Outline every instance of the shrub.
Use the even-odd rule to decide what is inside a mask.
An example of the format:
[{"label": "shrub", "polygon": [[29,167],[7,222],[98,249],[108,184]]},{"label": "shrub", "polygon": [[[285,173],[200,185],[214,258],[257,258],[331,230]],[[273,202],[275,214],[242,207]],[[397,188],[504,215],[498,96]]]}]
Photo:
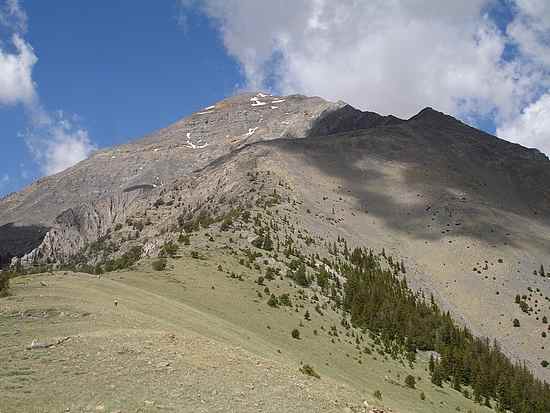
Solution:
[{"label": "shrub", "polygon": [[381,400],[382,400],[382,394],[380,390],[376,390],[373,394],[376,399]]},{"label": "shrub", "polygon": [[308,287],[311,285],[311,281],[307,275],[305,263],[294,258],[288,265],[290,269],[287,275],[291,278],[299,285],[303,287]]},{"label": "shrub", "polygon": [[144,223],[140,221],[136,221],[135,223],[134,221],[132,225],[134,229],[140,232],[144,229]]},{"label": "shrub", "polygon": [[423,392],[421,392],[420,394],[420,398],[423,402],[426,398],[425,393]]},{"label": "shrub", "polygon": [[178,242],[181,243],[183,243],[185,245],[190,245],[190,238],[189,234],[187,234],[181,233],[178,238]]},{"label": "shrub", "polygon": [[407,375],[405,379],[405,383],[409,388],[414,389],[416,385],[416,381],[414,376],[410,375]]},{"label": "shrub", "polygon": [[275,268],[271,267],[267,267],[266,270],[265,279],[270,280],[274,280],[278,273],[278,272]]},{"label": "shrub", "polygon": [[160,252],[160,256],[166,257],[164,256],[173,257],[177,254],[178,249],[177,245],[171,241],[169,241],[164,244],[161,248]]},{"label": "shrub", "polygon": [[253,240],[252,243],[256,248],[263,249],[267,251],[272,251],[273,249],[273,243],[270,237],[269,232],[268,234],[260,236]]},{"label": "shrub", "polygon": [[320,375],[315,371],[313,367],[308,364],[304,364],[300,369],[301,372],[306,375],[320,379]]},{"label": "shrub", "polygon": [[[130,267],[134,264],[141,258],[142,250],[142,246],[133,246],[128,251],[118,258],[109,260],[105,263],[104,268],[105,272],[107,272],[124,269]],[[99,270],[96,265],[96,267],[92,272]]]},{"label": "shrub", "polygon": [[291,335],[293,338],[299,340],[300,338],[300,334],[299,330],[295,328],[295,329],[292,330]]},{"label": "shrub", "polygon": [[290,297],[288,293],[285,293],[281,295],[278,300],[280,304],[286,306],[291,307],[292,305],[292,303]]},{"label": "shrub", "polygon": [[520,322],[517,318],[513,320],[513,326],[516,327],[520,327]]},{"label": "shrub", "polygon": [[278,301],[277,297],[273,294],[272,293],[267,303],[270,306],[275,308],[278,307]]},{"label": "shrub", "polygon": [[315,307],[316,312],[322,316],[324,315],[318,302]]},{"label": "shrub", "polygon": [[9,277],[8,273],[4,272],[0,272],[0,297],[8,296],[9,292]]},{"label": "shrub", "polygon": [[262,285],[263,287],[264,283],[264,278],[263,276],[259,276],[257,280],[257,284],[260,285]]},{"label": "shrub", "polygon": [[140,259],[143,251],[142,246],[137,245],[139,246],[135,246],[131,247],[129,251],[124,254],[124,256],[131,262],[130,266],[131,265],[136,262]]},{"label": "shrub", "polygon": [[164,258],[160,258],[152,263],[152,268],[157,271],[161,271],[165,269],[167,265],[167,260]]},{"label": "shrub", "polygon": [[541,363],[541,366],[544,368],[548,367],[549,363],[550,364],[547,360],[543,360]]},{"label": "shrub", "polygon": [[220,231],[225,231],[229,230],[233,222],[232,218],[229,216],[227,216],[223,221],[220,228],[222,230]]}]

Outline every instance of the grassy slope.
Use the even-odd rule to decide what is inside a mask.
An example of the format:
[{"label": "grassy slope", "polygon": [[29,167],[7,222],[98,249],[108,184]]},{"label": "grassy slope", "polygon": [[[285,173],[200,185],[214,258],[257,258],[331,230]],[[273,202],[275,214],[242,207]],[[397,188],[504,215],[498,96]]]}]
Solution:
[{"label": "grassy slope", "polygon": [[[361,406],[364,400],[391,408],[396,412],[487,411],[450,388],[434,388],[429,379],[426,361],[419,361],[413,370],[401,363],[383,357],[375,352],[370,355],[359,352],[340,324],[340,316],[329,309],[322,316],[317,313],[311,300],[298,299],[298,289],[288,279],[265,282],[276,295],[289,292],[296,307],[273,309],[266,304],[267,296],[259,297],[256,291],[264,291],[255,282],[259,272],[240,265],[237,258],[220,247],[227,243],[220,239],[208,246],[202,243],[200,234],[192,239],[192,246],[180,248],[182,258],[169,260],[169,270],[161,272],[152,272],[150,261],[142,260],[135,270],[110,273],[100,278],[70,273],[16,278],[13,282],[15,296],[0,300],[0,334],[5,349],[0,355],[0,388],[3,395],[2,411],[59,411],[67,407],[74,411],[96,410],[115,411],[157,411],[159,407],[179,411],[345,411],[346,406]],[[25,350],[34,338],[49,342],[70,335],[72,340],[46,350]],[[298,370],[301,362],[311,364],[321,376],[320,380],[303,375]],[[408,373],[420,378],[416,390],[404,387],[404,379]],[[199,244],[204,252],[205,260],[192,259],[189,252]],[[335,324],[341,333],[334,345],[326,331]],[[301,340],[295,340],[289,334],[294,327],[301,331]],[[381,403],[372,396],[379,389],[383,395]],[[232,272],[243,275],[243,281],[228,276]],[[306,308],[312,316],[312,321],[303,320]],[[420,401],[420,391],[426,393],[426,401]],[[218,263],[222,265],[224,272],[217,271]]]}]

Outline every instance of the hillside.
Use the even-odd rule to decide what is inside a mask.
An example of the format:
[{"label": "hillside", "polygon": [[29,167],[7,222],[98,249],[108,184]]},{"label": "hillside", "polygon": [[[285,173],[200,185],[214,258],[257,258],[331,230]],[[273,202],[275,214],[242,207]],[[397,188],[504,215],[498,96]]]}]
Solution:
[{"label": "hillside", "polygon": [[[26,329],[24,314],[34,308],[59,314],[58,305],[99,316],[98,326],[83,319],[81,326],[45,318],[43,327],[29,325],[25,335],[7,335],[15,350],[32,340],[32,331],[48,331],[48,339],[65,336],[75,337],[58,348],[76,351],[71,345],[92,335],[98,348],[143,334],[198,334],[196,344],[204,340],[214,347],[228,343],[245,365],[258,356],[277,363],[280,395],[288,392],[300,361],[312,364],[323,379],[307,383],[320,412],[346,408],[327,404],[334,393],[314,386],[329,386],[327,379],[345,386],[349,408],[361,406],[362,398],[373,404],[373,391],[383,391],[382,403],[399,411],[436,411],[441,405],[484,411],[457,391],[432,385],[426,371],[427,353],[420,351],[414,369],[429,403],[402,383],[410,366],[382,355],[354,356],[346,341],[334,343],[337,355],[350,354],[350,371],[346,359],[326,360],[327,343],[310,335],[307,340],[293,340],[289,330],[302,320],[308,298],[292,309],[271,311],[256,280],[270,267],[280,267],[280,288],[290,288],[294,301],[314,293],[336,301],[336,308],[327,303],[325,330],[346,317],[343,266],[351,258],[333,253],[334,244],[365,248],[393,257],[400,265],[400,278],[428,298],[432,294],[439,307],[478,336],[496,340],[512,361],[521,361],[541,379],[550,380],[550,373],[542,361],[550,358],[545,348],[550,290],[548,278],[541,267],[550,267],[550,162],[542,153],[500,140],[428,107],[409,120],[359,111],[347,105],[299,96],[276,97],[260,93],[232,97],[135,142],[99,152],[64,172],[41,180],[29,187],[0,201],[0,245],[6,261],[13,255],[22,257],[16,265],[35,267],[35,272],[61,270],[108,274],[98,279],[73,273],[13,278],[14,296],[0,301],[7,331]],[[331,283],[341,286],[336,293],[322,290],[317,273],[320,263],[308,265],[305,273],[314,280],[300,294],[296,279],[284,276],[294,257],[309,261],[310,255],[322,261],[331,257]],[[171,256],[167,272],[152,272],[150,260],[160,255]],[[161,306],[177,308],[183,319],[174,320]],[[119,317],[127,300],[134,303],[128,319]],[[242,339],[248,334],[263,342],[255,346]],[[280,341],[264,324],[279,326]],[[150,371],[143,383],[161,377]],[[57,333],[49,332],[50,322],[60,325]],[[287,349],[280,354],[273,348],[277,342]],[[265,249],[266,235],[274,245]],[[317,356],[307,353],[318,345]],[[368,368],[356,361],[368,359]],[[200,318],[187,319],[200,310]],[[54,302],[44,296],[50,290]],[[83,310],[84,302],[95,310]],[[145,311],[143,325],[137,321]],[[302,411],[312,411],[306,402]],[[103,389],[100,397],[111,397]],[[113,356],[112,364],[123,360]],[[13,406],[21,401],[14,395]],[[383,266],[392,266],[384,257]],[[69,299],[72,293],[82,300]]]},{"label": "hillside", "polygon": [[[455,410],[483,412],[491,410],[475,404],[451,388],[440,389],[431,383],[427,370],[429,355],[421,353],[413,369],[402,359],[394,360],[361,331],[342,326],[340,315],[325,298],[315,301],[316,294],[287,279],[266,280],[258,286],[258,270],[239,264],[240,258],[227,250],[233,231],[216,234],[213,242],[208,234],[218,231],[212,228],[192,234],[189,245],[181,244],[165,270],[153,271],[149,259],[143,260],[135,269],[112,272],[99,277],[81,273],[56,272],[20,277],[13,280],[13,296],[3,300],[0,323],[5,351],[0,355],[0,382],[4,412],[97,411],[281,412],[365,412],[369,411],[432,412]],[[269,306],[266,288],[279,297],[288,292],[290,305]],[[320,378],[310,376],[299,371],[307,363]],[[405,378],[409,375],[416,377],[415,389],[406,386]],[[41,344],[54,344],[61,340],[67,340],[46,349],[37,347]],[[300,339],[292,338],[291,331],[296,328],[300,333]],[[192,251],[202,251],[199,258],[193,258]],[[257,259],[263,274],[267,266]],[[355,337],[361,337],[361,347],[357,346]],[[29,349],[34,340],[37,348]],[[382,398],[374,397],[377,390]]]}]

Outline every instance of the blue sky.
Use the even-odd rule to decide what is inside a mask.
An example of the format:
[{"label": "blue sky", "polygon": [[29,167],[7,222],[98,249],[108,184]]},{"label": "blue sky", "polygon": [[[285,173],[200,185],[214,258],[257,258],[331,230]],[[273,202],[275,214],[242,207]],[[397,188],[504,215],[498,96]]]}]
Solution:
[{"label": "blue sky", "polygon": [[[33,69],[33,78],[43,106],[48,111],[61,111],[78,115],[80,126],[86,129],[93,142],[99,147],[122,143],[164,126],[206,105],[230,95],[243,83],[238,64],[226,54],[219,36],[205,16],[192,13],[187,15],[187,23],[182,27],[178,22],[179,8],[171,1],[155,2],[118,1],[105,3],[105,7],[97,7],[95,2],[64,2],[58,7],[52,7],[52,2],[28,1],[21,3],[28,17],[28,31],[24,38],[33,47],[38,59]],[[33,159],[21,134],[29,127],[24,104],[0,106],[1,143],[0,160],[0,181],[5,174],[10,178],[0,186],[0,195],[16,190],[42,174],[40,167]]]},{"label": "blue sky", "polygon": [[246,88],[321,96],[331,100],[341,99],[359,108],[407,118],[429,105],[505,138],[550,153],[550,2],[543,0],[465,0],[456,4],[430,0],[368,1],[297,0],[292,4],[263,0],[188,0],[93,2],[53,2],[22,0],[0,0],[0,196],[19,189],[41,176],[56,172],[87,156],[93,149],[119,144],[165,126],[190,113]]}]

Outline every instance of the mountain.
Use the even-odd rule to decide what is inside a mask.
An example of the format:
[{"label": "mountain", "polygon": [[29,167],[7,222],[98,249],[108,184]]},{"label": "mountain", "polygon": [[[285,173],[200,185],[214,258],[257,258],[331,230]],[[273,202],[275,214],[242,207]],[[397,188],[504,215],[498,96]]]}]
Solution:
[{"label": "mountain", "polygon": [[[383,254],[381,270],[398,262],[399,274],[413,290],[434,298],[440,308],[475,335],[497,340],[504,353],[513,361],[525,361],[528,370],[548,381],[546,338],[550,282],[542,267],[550,268],[550,160],[540,152],[494,137],[429,107],[407,120],[358,110],[342,102],[334,103],[315,97],[285,96],[251,93],[225,99],[152,134],[124,145],[98,151],[87,159],[61,173],[40,179],[25,189],[0,200],[0,253],[3,263],[37,267],[36,271],[63,269],[117,274],[129,265],[139,271],[157,256],[183,254],[186,264],[174,260],[173,271],[195,266],[193,259],[204,254],[214,267],[232,255],[250,263],[247,274],[292,262],[292,257],[314,257],[304,276],[309,278],[322,261],[331,268],[334,283],[346,283],[326,256],[343,266],[333,249],[345,239],[346,248],[364,247]],[[239,325],[245,321],[218,308],[216,313]],[[66,283],[62,275],[56,274],[55,282]],[[330,310],[331,317],[340,318],[338,310]],[[118,292],[130,300],[126,288]],[[236,269],[226,274],[238,277]],[[262,283],[251,283],[251,291]]]}]

